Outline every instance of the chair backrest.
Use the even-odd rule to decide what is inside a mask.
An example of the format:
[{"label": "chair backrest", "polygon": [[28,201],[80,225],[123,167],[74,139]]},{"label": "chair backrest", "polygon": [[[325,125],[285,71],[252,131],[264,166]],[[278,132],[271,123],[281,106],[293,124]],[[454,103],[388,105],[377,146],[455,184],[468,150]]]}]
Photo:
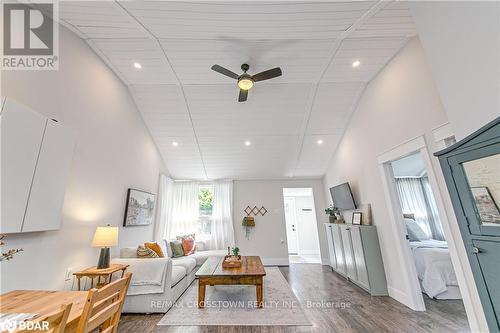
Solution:
[{"label": "chair backrest", "polygon": [[101,333],[112,333],[116,332],[126,294],[131,278],[132,273],[126,273],[124,277],[114,281],[99,289],[94,288],[89,290],[85,306],[77,328],[77,333],[87,333],[99,327]]},{"label": "chair backrest", "polygon": [[[64,333],[67,321],[72,307],[72,303],[67,304],[63,304],[59,310],[49,315],[40,317],[33,321],[33,327],[41,327],[45,333]],[[38,331],[30,327],[26,329],[21,330],[17,330],[16,333],[33,333],[34,331]],[[45,329],[46,325],[48,325],[48,330]]]}]

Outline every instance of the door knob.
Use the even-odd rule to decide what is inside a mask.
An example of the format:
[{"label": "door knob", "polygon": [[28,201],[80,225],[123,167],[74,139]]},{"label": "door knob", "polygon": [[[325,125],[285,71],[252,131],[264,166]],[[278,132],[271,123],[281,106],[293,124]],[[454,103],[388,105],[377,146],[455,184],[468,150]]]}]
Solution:
[{"label": "door knob", "polygon": [[473,254],[478,254],[482,252],[483,251],[479,248],[474,246],[472,249]]}]

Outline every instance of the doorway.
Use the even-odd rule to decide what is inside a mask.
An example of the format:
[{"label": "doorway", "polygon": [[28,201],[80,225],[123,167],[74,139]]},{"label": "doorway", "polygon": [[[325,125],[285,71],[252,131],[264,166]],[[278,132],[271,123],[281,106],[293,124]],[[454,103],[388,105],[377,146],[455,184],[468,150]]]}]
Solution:
[{"label": "doorway", "polygon": [[443,229],[432,189],[430,185],[428,172],[421,152],[416,152],[409,155],[395,160],[391,162],[393,177],[393,184],[401,211],[402,222],[405,232],[405,240],[410,249],[415,267],[418,281],[421,292],[420,296],[432,298],[436,300],[458,300],[462,299],[447,242]]},{"label": "doorway", "polygon": [[[426,311],[426,305],[439,306],[434,304],[440,295],[447,297],[445,291],[449,289],[448,286],[456,287],[455,297],[449,298],[459,298],[462,291],[453,283],[447,284],[445,279],[441,284],[442,290],[437,289],[427,290],[432,284],[421,285],[424,278],[420,272],[425,270],[424,266],[439,270],[441,265],[440,260],[445,256],[448,268],[450,259],[452,263],[452,271],[463,281],[464,272],[459,260],[455,240],[450,233],[448,217],[444,205],[437,179],[433,168],[433,164],[423,136],[419,136],[392,149],[378,156],[377,160],[381,171],[382,183],[389,215],[390,228],[392,232],[392,240],[395,248],[394,256],[400,266],[400,280],[401,284],[399,288],[388,287],[390,296],[414,310],[419,311]],[[435,232],[429,224],[423,221],[432,217],[438,219],[445,230],[444,241],[449,248],[427,249],[425,245],[416,247],[426,252],[442,252],[437,256],[430,254],[429,262],[417,261],[409,238],[415,235],[410,235],[408,223],[404,219],[418,219],[418,224],[425,235],[416,236],[432,243]],[[415,168],[411,173],[414,178],[428,177],[422,186],[420,200],[427,195],[433,197],[434,207],[423,209],[425,213],[413,206],[403,200],[397,185],[396,178],[401,175],[408,176],[411,168]],[[458,308],[463,306],[463,300],[449,299],[444,302],[456,302]],[[428,297],[425,290],[434,294],[433,298]],[[404,164],[407,164],[406,171],[400,171],[405,169]],[[433,258],[437,260],[432,263]]]},{"label": "doorway", "polygon": [[284,188],[283,193],[287,243],[289,259],[290,263],[321,263],[319,245],[319,240],[314,199],[312,188]]}]

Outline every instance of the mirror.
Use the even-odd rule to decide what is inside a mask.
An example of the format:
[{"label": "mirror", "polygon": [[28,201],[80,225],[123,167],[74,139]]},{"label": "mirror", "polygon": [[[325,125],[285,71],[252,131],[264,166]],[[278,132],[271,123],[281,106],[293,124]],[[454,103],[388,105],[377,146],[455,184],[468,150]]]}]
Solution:
[{"label": "mirror", "polygon": [[500,226],[500,212],[499,208],[500,200],[500,154],[498,154],[462,163],[468,182],[479,216],[480,220],[483,225],[489,225]]}]

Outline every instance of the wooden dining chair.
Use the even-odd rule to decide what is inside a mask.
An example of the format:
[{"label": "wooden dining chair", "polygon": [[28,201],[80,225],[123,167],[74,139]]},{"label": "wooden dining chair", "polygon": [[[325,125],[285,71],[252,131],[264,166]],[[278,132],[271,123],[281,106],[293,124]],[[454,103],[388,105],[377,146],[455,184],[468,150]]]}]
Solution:
[{"label": "wooden dining chair", "polygon": [[115,333],[117,328],[126,294],[132,274],[127,272],[124,277],[114,281],[99,289],[94,288],[89,290],[86,303],[84,307],[83,312],[77,327],[77,333],[87,333],[99,327],[99,332],[104,333]]},{"label": "wooden dining chair", "polygon": [[[70,312],[71,311],[72,303],[61,305],[60,310],[46,316],[43,316],[32,321],[33,326],[22,330],[15,331],[15,333],[31,333],[40,331],[46,333],[64,333],[64,332]],[[37,327],[42,329],[36,329]],[[48,327],[48,330],[45,328]]]}]

